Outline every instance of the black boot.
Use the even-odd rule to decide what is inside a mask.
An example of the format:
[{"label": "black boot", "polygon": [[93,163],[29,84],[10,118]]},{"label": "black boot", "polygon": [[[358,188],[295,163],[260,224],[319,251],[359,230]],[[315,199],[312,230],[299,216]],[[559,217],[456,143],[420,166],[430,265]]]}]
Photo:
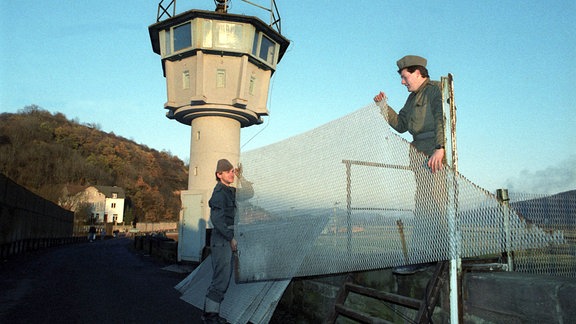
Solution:
[{"label": "black boot", "polygon": [[207,324],[224,324],[228,323],[227,320],[221,317],[220,317],[218,313],[214,313],[210,312],[208,313],[204,313],[202,317],[203,322]]}]

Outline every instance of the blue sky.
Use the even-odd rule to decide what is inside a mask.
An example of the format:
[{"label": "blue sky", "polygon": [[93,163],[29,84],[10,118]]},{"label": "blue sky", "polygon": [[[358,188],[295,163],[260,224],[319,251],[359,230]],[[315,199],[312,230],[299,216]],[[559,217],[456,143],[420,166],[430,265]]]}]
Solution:
[{"label": "blue sky", "polygon": [[[459,171],[476,184],[492,192],[499,188],[532,193],[553,193],[576,188],[576,108],[572,78],[576,73],[576,7],[575,1],[345,1],[277,1],[282,21],[282,33],[292,42],[272,80],[268,106],[270,114],[263,125],[242,129],[242,150],[257,148],[309,130],[366,106],[378,91],[385,90],[392,108],[400,109],[408,95],[396,72],[396,60],[408,53],[425,56],[433,80],[449,73],[454,74],[458,124]],[[97,123],[105,131],[114,133],[155,149],[168,151],[188,161],[190,128],[164,117],[165,85],[159,56],[152,52],[147,27],[156,21],[158,1],[134,1],[20,0],[0,2],[0,112],[15,112],[28,105],[35,104],[51,112],[59,112],[82,123]],[[195,8],[213,10],[213,0],[179,0],[176,12]],[[258,15],[267,22],[267,15],[238,0],[232,0],[230,13]],[[270,1],[254,1],[267,6]]]}]

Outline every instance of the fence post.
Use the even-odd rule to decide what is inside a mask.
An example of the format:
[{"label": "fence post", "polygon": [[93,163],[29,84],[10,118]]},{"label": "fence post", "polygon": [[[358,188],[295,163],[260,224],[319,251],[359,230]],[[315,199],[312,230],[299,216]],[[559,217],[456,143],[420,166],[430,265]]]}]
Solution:
[{"label": "fence post", "polygon": [[449,295],[450,305],[450,323],[463,323],[462,311],[461,280],[462,269],[461,264],[461,237],[459,219],[457,208],[458,194],[458,183],[456,177],[458,173],[458,157],[456,139],[456,108],[454,96],[453,76],[449,73],[447,77],[441,77],[441,84],[443,104],[443,115],[446,126],[445,130],[446,148],[445,146],[446,162],[453,172],[447,172],[447,177],[446,181],[448,192],[447,213],[450,242],[450,266],[449,279],[450,291]]},{"label": "fence post", "polygon": [[505,249],[504,255],[505,255],[507,262],[507,271],[513,271],[513,253],[511,245],[511,239],[510,216],[510,211],[508,189],[498,189],[496,193],[497,198],[501,205],[503,219],[504,221]]}]

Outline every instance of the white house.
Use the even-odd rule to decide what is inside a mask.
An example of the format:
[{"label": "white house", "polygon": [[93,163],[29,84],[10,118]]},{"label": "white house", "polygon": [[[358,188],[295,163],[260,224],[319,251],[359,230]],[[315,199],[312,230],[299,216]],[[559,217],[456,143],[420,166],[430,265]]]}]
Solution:
[{"label": "white house", "polygon": [[125,192],[123,188],[114,186],[89,186],[79,190],[69,190],[72,188],[67,188],[67,193],[77,192],[67,199],[67,205],[70,210],[75,211],[81,203],[90,203],[92,211],[91,212],[94,223],[109,223],[118,224],[124,222],[124,214]]}]

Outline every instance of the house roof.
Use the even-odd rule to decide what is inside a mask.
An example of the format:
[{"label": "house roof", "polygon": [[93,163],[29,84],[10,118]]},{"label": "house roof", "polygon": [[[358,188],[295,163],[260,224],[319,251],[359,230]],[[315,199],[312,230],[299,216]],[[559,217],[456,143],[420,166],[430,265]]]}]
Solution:
[{"label": "house roof", "polygon": [[64,196],[73,196],[79,193],[80,192],[85,190],[88,186],[69,184],[68,184],[64,186],[63,192]]},{"label": "house roof", "polygon": [[117,198],[121,198],[124,199],[125,197],[125,191],[123,188],[115,186],[92,186],[95,188],[99,191],[105,195],[105,197],[110,198],[114,196],[112,195],[116,192]]}]

